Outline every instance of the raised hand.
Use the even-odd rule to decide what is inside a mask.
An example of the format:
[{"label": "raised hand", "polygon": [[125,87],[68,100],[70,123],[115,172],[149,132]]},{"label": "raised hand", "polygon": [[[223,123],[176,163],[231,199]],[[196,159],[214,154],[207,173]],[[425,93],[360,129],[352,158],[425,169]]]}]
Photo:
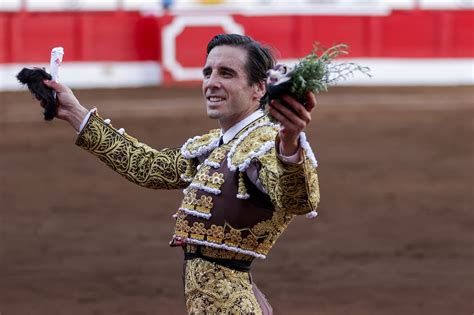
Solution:
[{"label": "raised hand", "polygon": [[296,153],[299,147],[298,139],[301,132],[305,130],[306,126],[312,121],[311,112],[317,104],[316,98],[313,92],[308,92],[306,106],[300,103],[293,98],[287,95],[282,98],[289,107],[286,107],[277,101],[272,100],[269,105],[269,113],[280,123],[281,127],[279,132],[281,155],[290,156]]},{"label": "raised hand", "polygon": [[87,109],[83,107],[75,96],[70,88],[57,82],[50,80],[43,81],[45,85],[51,88],[56,92],[58,103],[58,109],[56,117],[60,119],[65,120],[70,123],[73,128],[78,132],[82,121],[88,113]]}]

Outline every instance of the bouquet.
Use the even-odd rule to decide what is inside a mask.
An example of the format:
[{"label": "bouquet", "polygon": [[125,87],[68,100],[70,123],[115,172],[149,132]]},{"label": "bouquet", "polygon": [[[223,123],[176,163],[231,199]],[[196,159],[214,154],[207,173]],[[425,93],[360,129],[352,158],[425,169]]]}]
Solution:
[{"label": "bouquet", "polygon": [[[285,95],[290,95],[302,104],[306,104],[306,95],[310,90],[316,94],[322,91],[327,91],[328,87],[351,76],[356,72],[360,72],[370,77],[370,69],[351,62],[336,63],[335,58],[339,56],[348,54],[348,46],[344,44],[339,44],[327,49],[323,50],[316,44],[312,52],[308,55],[301,59],[293,66],[281,64],[277,64],[275,68],[271,69],[267,72],[267,79],[266,83],[269,100],[277,100],[285,106],[285,102],[281,99]],[[321,50],[323,52],[318,54]]]}]

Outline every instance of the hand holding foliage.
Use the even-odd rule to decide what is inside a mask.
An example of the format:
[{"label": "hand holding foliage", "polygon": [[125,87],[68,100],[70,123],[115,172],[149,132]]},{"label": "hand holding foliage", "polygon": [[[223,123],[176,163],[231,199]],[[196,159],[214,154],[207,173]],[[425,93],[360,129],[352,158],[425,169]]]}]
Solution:
[{"label": "hand holding foliage", "polygon": [[[319,55],[318,54],[322,49],[316,44],[312,52],[303,58],[295,65],[293,70],[285,75],[291,77],[291,85],[285,84],[285,89],[289,87],[289,91],[283,94],[288,94],[304,104],[306,98],[307,92],[312,91],[316,94],[322,91],[327,91],[328,87],[353,75],[354,73],[359,72],[371,77],[369,67],[363,67],[355,63],[349,62],[335,62],[335,58],[339,56],[348,54],[348,46],[344,44],[339,44],[325,50]],[[272,83],[269,83],[270,87],[268,88],[270,100],[273,98],[278,99],[278,97],[272,97]],[[280,90],[278,94],[282,94]]]}]

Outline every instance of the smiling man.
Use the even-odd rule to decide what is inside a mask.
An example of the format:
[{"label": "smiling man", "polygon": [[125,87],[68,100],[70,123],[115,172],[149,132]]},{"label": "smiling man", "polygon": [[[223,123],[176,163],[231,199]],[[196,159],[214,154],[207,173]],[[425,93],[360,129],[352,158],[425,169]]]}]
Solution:
[{"label": "smiling man", "polygon": [[98,115],[95,109],[89,111],[82,106],[69,88],[50,80],[44,83],[56,91],[60,105],[57,117],[68,121],[79,133],[76,143],[99,158],[117,172],[136,184],[153,189],[183,189],[184,198],[175,215],[176,223],[170,245],[184,249],[185,266],[184,271],[186,308],[190,314],[219,313],[270,314],[272,310],[266,299],[253,282],[250,274],[251,264],[255,258],[264,259],[277,239],[296,215],[303,214],[314,216],[319,199],[319,189],[316,170],[317,163],[303,131],[311,120],[311,112],[316,104],[315,95],[309,92],[305,106],[286,96],[286,106],[274,101],[268,104],[268,113],[263,108],[267,105],[265,83],[266,73],[275,63],[270,50],[249,37],[235,34],[216,35],[208,44],[206,62],[204,66],[202,88],[208,116],[218,121],[220,128],[190,139],[178,149],[154,150],[125,133],[123,129],[116,129]]}]

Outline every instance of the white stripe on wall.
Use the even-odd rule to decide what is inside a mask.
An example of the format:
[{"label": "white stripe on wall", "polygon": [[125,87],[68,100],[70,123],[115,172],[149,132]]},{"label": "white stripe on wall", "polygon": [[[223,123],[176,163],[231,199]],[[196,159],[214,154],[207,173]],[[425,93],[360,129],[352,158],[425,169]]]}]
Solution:
[{"label": "white stripe on wall", "polygon": [[[370,67],[373,79],[362,75],[357,75],[339,84],[345,86],[403,86],[418,85],[422,86],[445,85],[474,85],[474,58],[440,59],[382,59],[363,58],[359,59],[346,60]],[[156,62],[66,62],[61,65],[60,76],[60,81],[73,88],[109,88],[132,87],[159,86],[163,83],[163,73],[161,64]],[[13,90],[18,90],[22,88],[14,76],[24,67],[42,66],[48,67],[44,64],[0,64],[0,91]],[[200,77],[190,77],[189,80],[200,80]],[[288,63],[294,62],[294,60],[282,60]]]},{"label": "white stripe on wall", "polygon": [[[131,87],[158,86],[162,84],[163,81],[161,64],[157,62],[66,62],[61,65],[59,81],[64,83],[72,88],[108,88]],[[18,90],[22,88],[20,83],[16,79],[16,74],[24,67],[44,67],[48,70],[49,65],[43,64],[0,64],[0,91],[11,90]]]}]

